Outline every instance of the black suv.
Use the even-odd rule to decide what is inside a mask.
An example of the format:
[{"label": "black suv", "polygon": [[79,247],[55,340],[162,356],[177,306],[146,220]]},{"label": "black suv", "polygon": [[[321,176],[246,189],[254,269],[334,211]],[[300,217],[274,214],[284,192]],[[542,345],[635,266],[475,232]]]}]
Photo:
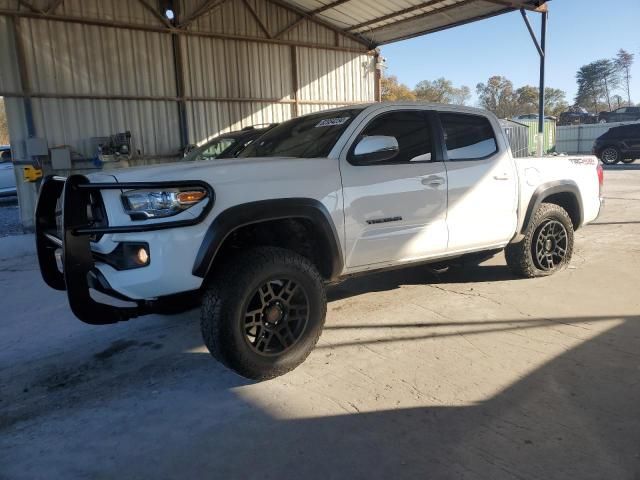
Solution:
[{"label": "black suv", "polygon": [[598,118],[598,123],[608,123],[628,121],[635,121],[640,120],[640,107],[622,107],[610,112],[600,112]]},{"label": "black suv", "polygon": [[640,158],[640,123],[615,127],[610,129],[596,140],[593,147],[593,153],[598,156],[605,165],[612,165],[621,161],[625,163],[633,163],[635,159]]},{"label": "black suv", "polygon": [[598,118],[597,114],[589,113],[585,108],[577,106],[573,106],[568,109],[560,114],[557,125],[560,126],[572,125],[587,124],[593,124],[597,122]]}]

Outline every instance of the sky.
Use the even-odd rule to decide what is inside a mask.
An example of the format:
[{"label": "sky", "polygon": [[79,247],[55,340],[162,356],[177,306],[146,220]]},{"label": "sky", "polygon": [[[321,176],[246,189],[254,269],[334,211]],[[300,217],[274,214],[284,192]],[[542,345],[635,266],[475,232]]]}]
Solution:
[{"label": "sky", "polygon": [[[519,11],[428,35],[383,46],[381,55],[387,59],[386,75],[396,75],[400,81],[412,88],[420,81],[444,77],[452,81],[455,86],[468,85],[473,93],[472,103],[476,102],[475,87],[478,82],[486,82],[491,75],[502,75],[510,79],[516,88],[527,84],[537,86],[539,81],[539,57]],[[547,45],[546,86],[564,90],[567,94],[567,101],[571,104],[577,90],[575,75],[580,67],[595,60],[614,57],[621,47],[636,55],[632,71],[631,96],[634,103],[640,102],[640,0],[551,0],[549,4],[549,15],[547,25]],[[539,36],[540,15],[529,11],[528,16]],[[620,93],[625,99],[627,94]]]}]

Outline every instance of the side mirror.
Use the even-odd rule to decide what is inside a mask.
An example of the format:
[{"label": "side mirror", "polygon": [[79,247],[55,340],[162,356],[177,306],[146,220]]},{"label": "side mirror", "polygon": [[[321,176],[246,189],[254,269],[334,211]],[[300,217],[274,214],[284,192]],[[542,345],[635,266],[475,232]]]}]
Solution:
[{"label": "side mirror", "polygon": [[354,164],[363,164],[383,162],[394,158],[399,152],[399,146],[396,138],[392,136],[379,136],[376,135],[363,137],[356,146],[352,158]]}]

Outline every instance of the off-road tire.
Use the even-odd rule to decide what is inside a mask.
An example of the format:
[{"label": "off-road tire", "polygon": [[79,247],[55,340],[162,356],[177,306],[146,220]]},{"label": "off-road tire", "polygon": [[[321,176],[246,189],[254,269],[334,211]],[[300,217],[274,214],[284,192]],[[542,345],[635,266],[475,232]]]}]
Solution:
[{"label": "off-road tire", "polygon": [[[537,210],[528,225],[523,239],[519,242],[510,244],[505,248],[505,257],[510,270],[516,275],[527,278],[547,276],[566,268],[571,259],[574,245],[574,233],[573,224],[567,212],[561,207],[555,204],[547,203],[542,203]],[[552,269],[542,269],[537,263],[535,257],[535,244],[542,227],[550,221],[556,221],[562,224],[566,232],[566,252],[562,261]]]},{"label": "off-road tire", "polygon": [[[258,247],[240,253],[220,267],[218,276],[212,280],[203,293],[201,312],[201,330],[205,344],[214,358],[244,377],[256,380],[267,380],[284,374],[294,369],[304,361],[315,346],[323,329],[326,313],[326,294],[323,280],[316,268],[307,258],[289,250],[272,247]],[[278,277],[291,278],[302,287],[308,301],[308,314],[306,324],[297,341],[281,354],[266,356],[255,351],[245,336],[245,317],[248,306],[260,286]]]}]

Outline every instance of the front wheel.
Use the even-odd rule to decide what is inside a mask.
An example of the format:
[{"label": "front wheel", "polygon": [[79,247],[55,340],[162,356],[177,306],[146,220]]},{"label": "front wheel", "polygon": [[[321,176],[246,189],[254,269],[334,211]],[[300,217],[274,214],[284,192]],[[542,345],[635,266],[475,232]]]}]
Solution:
[{"label": "front wheel", "polygon": [[561,207],[555,204],[542,203],[528,225],[523,241],[508,245],[505,250],[505,255],[508,266],[516,275],[530,278],[550,275],[566,267],[569,263],[572,257],[574,242],[574,230],[572,222],[567,212]]},{"label": "front wheel", "polygon": [[616,147],[610,146],[603,149],[600,156],[603,164],[608,165],[613,165],[621,161],[621,153]]},{"label": "front wheel", "polygon": [[626,164],[630,164],[634,163],[636,159],[634,158],[625,158],[627,159],[622,159],[621,161]]},{"label": "front wheel", "polygon": [[242,252],[222,266],[218,276],[204,292],[201,314],[201,328],[204,341],[211,354],[222,363],[246,378],[264,380],[276,377],[293,369],[303,362],[317,343],[324,324],[326,313],[326,296],[323,280],[315,267],[308,259],[289,250],[269,247],[261,247]]}]

